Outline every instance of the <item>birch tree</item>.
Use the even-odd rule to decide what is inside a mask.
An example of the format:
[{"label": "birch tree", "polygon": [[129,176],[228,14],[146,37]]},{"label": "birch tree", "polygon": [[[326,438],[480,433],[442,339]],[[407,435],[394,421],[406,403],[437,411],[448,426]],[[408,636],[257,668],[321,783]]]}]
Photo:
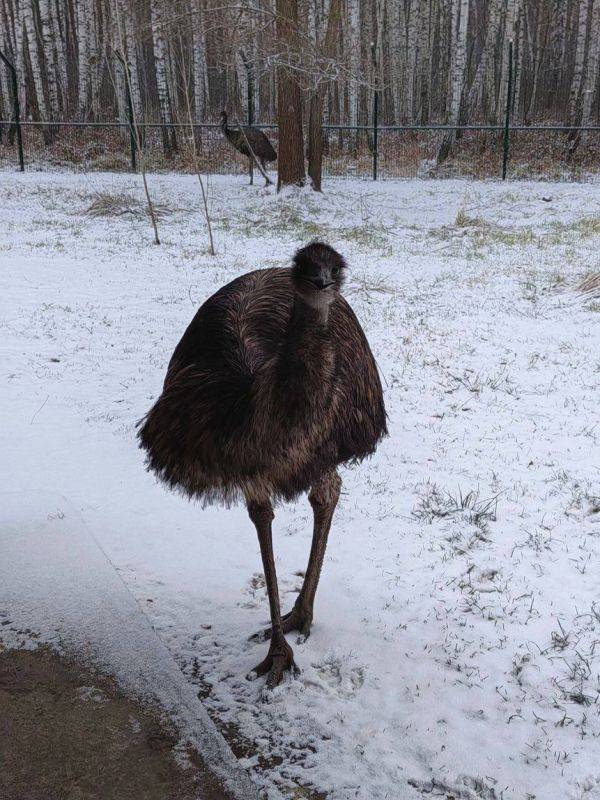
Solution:
[{"label": "birch tree", "polygon": [[587,28],[590,0],[579,0],[579,9],[576,44],[575,58],[569,98],[569,111],[568,118],[570,122],[576,122],[578,109],[580,101],[581,89],[584,77],[586,41],[587,39]]},{"label": "birch tree", "polygon": [[41,23],[41,35],[46,71],[46,83],[48,91],[50,116],[54,120],[58,120],[59,116],[59,105],[55,55],[56,48],[54,36],[54,29],[52,24],[50,0],[39,0],[39,12]]},{"label": "birch tree", "polygon": [[592,105],[598,83],[600,71],[600,0],[592,0],[593,4],[589,49],[585,80],[583,89],[582,106],[581,125],[585,127],[590,125]]},{"label": "birch tree", "polygon": [[[452,49],[450,97],[448,120],[449,125],[454,126],[459,125],[463,89],[465,76],[467,32],[469,15],[469,0],[452,0],[452,37],[451,41]],[[438,153],[438,163],[442,163],[450,154],[452,145],[456,135],[454,131],[450,131],[444,139]]]},{"label": "birch tree", "polygon": [[93,12],[93,6],[90,0],[76,0],[75,9],[77,43],[78,47],[78,117],[83,120],[87,114],[91,90],[90,31],[91,16]]}]

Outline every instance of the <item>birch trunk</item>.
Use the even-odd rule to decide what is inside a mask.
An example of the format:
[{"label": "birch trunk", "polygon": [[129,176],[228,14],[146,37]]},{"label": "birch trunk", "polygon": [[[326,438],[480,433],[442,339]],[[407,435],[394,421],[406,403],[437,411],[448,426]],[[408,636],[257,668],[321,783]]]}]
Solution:
[{"label": "birch trunk", "polygon": [[89,0],[76,0],[75,12],[76,16],[76,30],[78,49],[78,117],[83,120],[87,114],[89,106],[91,79],[90,48],[90,19],[91,5]]},{"label": "birch trunk", "polygon": [[568,121],[575,124],[579,115],[581,87],[583,82],[585,66],[585,56],[587,33],[587,26],[590,0],[579,0],[579,11],[577,33],[575,58],[570,90],[568,112]]},{"label": "birch trunk", "polygon": [[[452,7],[451,72],[450,98],[448,120],[450,125],[455,126],[459,124],[464,81],[465,77],[466,53],[466,44],[469,10],[469,0],[453,0]],[[451,153],[453,143],[456,137],[456,131],[450,131],[445,137],[438,151],[437,160],[438,164],[443,163]]]},{"label": "birch trunk", "polygon": [[41,35],[46,71],[46,81],[48,92],[50,110],[52,119],[58,120],[60,114],[59,109],[58,91],[56,70],[55,55],[56,48],[54,38],[54,29],[52,25],[50,0],[39,0],[39,11],[41,23]]},{"label": "birch trunk", "polygon": [[34,16],[34,8],[33,4],[34,0],[26,0],[23,4],[22,17],[24,30],[28,51],[36,103],[40,120],[44,121],[48,119],[47,107],[44,93],[43,78],[38,53],[38,46]]},{"label": "birch trunk", "polygon": [[600,0],[592,0],[593,5],[589,49],[585,81],[583,91],[581,125],[584,127],[590,125],[592,104],[597,86],[600,69]]},{"label": "birch trunk", "polygon": [[[393,0],[389,5],[387,38],[388,42],[389,64],[390,75],[389,80],[394,119],[398,122],[402,121],[404,89],[404,60],[406,32],[401,0]],[[356,34],[359,43],[361,38],[360,23],[360,12],[361,0],[351,0],[351,19],[356,19]],[[354,58],[357,69],[357,75],[360,68],[360,43]]]},{"label": "birch trunk", "polygon": [[201,0],[191,0],[192,22],[192,48],[194,91],[194,104],[195,122],[199,123],[203,121],[208,103],[208,86],[207,73],[206,50],[203,13]]},{"label": "birch trunk", "polygon": [[61,107],[64,113],[68,108],[68,88],[69,84],[67,67],[66,26],[67,10],[61,0],[55,0],[51,6],[51,21],[54,40],[56,44],[56,61],[58,90]]},{"label": "birch trunk", "polygon": [[515,27],[520,10],[521,0],[507,0],[507,5],[505,19],[504,34],[499,57],[500,65],[500,83],[498,97],[496,104],[496,120],[497,124],[502,124],[505,114],[508,90],[509,74],[509,43],[512,39],[514,49]]},{"label": "birch trunk", "polygon": [[465,76],[467,34],[469,10],[469,0],[453,0],[453,35],[452,39],[453,53],[451,76],[451,96],[449,112],[449,124],[458,126],[460,119],[460,113],[463,87]]},{"label": "birch trunk", "polygon": [[[158,3],[155,2],[150,5],[150,15],[151,19],[154,62],[159,105],[159,109],[161,121],[165,125],[171,121],[170,115],[168,81],[167,68],[167,59],[166,46],[162,24],[162,11]],[[165,140],[166,130],[163,128],[163,140],[165,144],[165,150],[169,151],[168,136]]]},{"label": "birch trunk", "polygon": [[139,79],[138,56],[138,45],[135,27],[135,22],[132,11],[127,11],[125,0],[121,0],[123,12],[122,17],[123,23],[124,53],[129,65],[129,79],[132,101],[137,120],[143,119],[142,100]]}]

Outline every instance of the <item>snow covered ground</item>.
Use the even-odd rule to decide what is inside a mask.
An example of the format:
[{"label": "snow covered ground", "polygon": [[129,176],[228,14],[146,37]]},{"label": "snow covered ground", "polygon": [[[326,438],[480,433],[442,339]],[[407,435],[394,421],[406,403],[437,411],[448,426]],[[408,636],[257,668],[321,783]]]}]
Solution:
[{"label": "snow covered ground", "polygon": [[[327,797],[331,800],[429,797],[537,800],[600,799],[600,410],[600,298],[581,298],[572,290],[581,277],[600,268],[600,192],[595,184],[420,182],[387,183],[331,182],[322,197],[308,191],[282,194],[245,184],[243,177],[213,179],[211,197],[218,256],[207,256],[197,183],[192,177],[152,176],[151,189],[162,208],[161,247],[154,246],[148,221],[128,214],[93,219],[84,214],[97,192],[143,197],[135,175],[0,174],[0,291],[3,388],[1,403],[2,492],[24,491],[22,526],[41,514],[62,519],[61,497],[67,497],[112,560],[213,715],[271,797]],[[343,473],[344,492],[334,523],[317,601],[314,631],[304,644],[292,644],[303,673],[279,686],[271,703],[259,702],[262,681],[248,682],[244,675],[263,657],[266,646],[246,639],[269,618],[256,535],[243,509],[200,508],[166,492],[143,469],[134,426],[158,394],[170,354],[198,305],[223,283],[252,268],[287,264],[293,249],[315,236],[324,238],[346,255],[352,269],[346,293],[366,331],[385,380],[391,434],[371,461]],[[284,610],[292,605],[307,560],[311,533],[311,509],[305,500],[276,510],[275,545]]]}]

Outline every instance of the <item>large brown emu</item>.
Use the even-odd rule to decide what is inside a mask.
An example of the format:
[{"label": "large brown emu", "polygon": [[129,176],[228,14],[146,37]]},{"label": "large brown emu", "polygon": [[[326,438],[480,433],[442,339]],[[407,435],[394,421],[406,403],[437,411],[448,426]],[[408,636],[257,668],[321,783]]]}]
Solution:
[{"label": "large brown emu", "polygon": [[220,126],[225,137],[236,150],[250,159],[251,163],[254,161],[250,148],[260,163],[266,177],[266,163],[277,160],[277,154],[269,140],[265,134],[257,128],[246,126],[234,128],[229,127],[228,122],[228,116],[226,112],[222,110]]},{"label": "large brown emu", "polygon": [[[308,637],[313,617],[313,606],[331,522],[341,489],[337,465],[356,462],[373,453],[386,431],[386,416],[377,367],[362,328],[340,292],[346,267],[343,257],[327,244],[314,242],[296,252],[292,268],[270,268],[244,274],[220,289],[201,306],[172,355],[161,395],[140,425],[139,442],[147,452],[147,464],[167,485],[203,502],[245,500],[250,517],[257,530],[270,606],[271,628],[259,637],[271,637],[267,657],[253,670],[258,676],[268,673],[267,688],[273,688],[281,679],[284,669],[295,669],[292,650],[283,635],[295,629]],[[273,502],[293,499],[306,491],[314,513],[313,542],[303,585],[291,612],[281,616],[272,543]]]}]

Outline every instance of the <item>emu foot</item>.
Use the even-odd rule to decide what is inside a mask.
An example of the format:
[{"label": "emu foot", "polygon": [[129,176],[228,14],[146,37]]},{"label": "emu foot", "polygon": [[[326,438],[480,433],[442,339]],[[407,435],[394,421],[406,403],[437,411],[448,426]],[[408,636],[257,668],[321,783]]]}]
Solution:
[{"label": "emu foot", "polygon": [[248,675],[248,679],[252,680],[268,673],[265,688],[270,691],[277,686],[281,681],[285,670],[291,670],[294,675],[298,674],[300,670],[295,663],[292,649],[282,634],[271,639],[268,653],[265,659],[256,666]]},{"label": "emu foot", "polygon": [[[299,631],[300,635],[297,640],[298,645],[309,637],[312,623],[312,611],[305,609],[297,601],[292,610],[282,617],[282,628],[284,634],[289,633],[295,630]],[[271,637],[272,633],[272,629],[268,628],[254,634],[250,637],[250,641],[265,641]]]}]

